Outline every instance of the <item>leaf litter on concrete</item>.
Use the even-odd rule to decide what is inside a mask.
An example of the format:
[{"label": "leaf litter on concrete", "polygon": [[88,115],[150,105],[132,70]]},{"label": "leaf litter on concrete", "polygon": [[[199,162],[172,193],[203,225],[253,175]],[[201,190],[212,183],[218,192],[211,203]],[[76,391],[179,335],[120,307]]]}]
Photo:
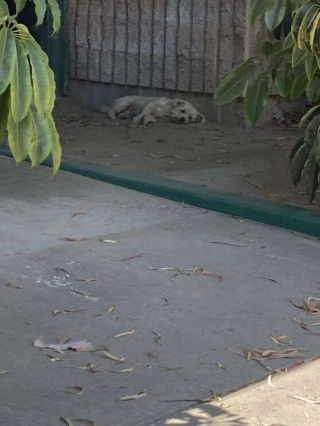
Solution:
[{"label": "leaf litter on concrete", "polygon": [[148,391],[146,390],[142,390],[137,393],[137,394],[126,396],[120,398],[120,401],[128,401],[137,400],[147,396],[148,395]]},{"label": "leaf litter on concrete", "polygon": [[12,289],[21,289],[21,287],[19,287],[16,283],[12,282],[10,282],[6,284],[6,286]]},{"label": "leaf litter on concrete", "polygon": [[73,389],[73,391],[66,391],[66,393],[74,396],[79,396],[83,394],[84,393],[84,389],[80,386],[67,386],[66,389]]},{"label": "leaf litter on concrete", "polygon": [[129,336],[135,333],[135,329],[132,330],[127,332],[124,332],[116,335],[115,338],[123,337],[128,336]]},{"label": "leaf litter on concrete", "polygon": [[177,276],[181,275],[192,276],[196,274],[202,275],[205,276],[210,276],[216,278],[220,281],[222,281],[223,277],[223,276],[212,272],[206,271],[204,267],[197,266],[192,269],[184,270],[180,268],[176,267],[164,267],[160,268],[148,267],[149,270],[158,271],[168,271],[175,272],[175,274],[171,277],[171,281],[174,282]]},{"label": "leaf litter on concrete", "polygon": [[299,304],[300,305],[297,305],[290,300],[289,301],[292,305],[302,310],[303,310],[309,314],[316,315],[320,315],[320,298],[311,297],[307,297],[307,298],[301,300]]},{"label": "leaf litter on concrete", "polygon": [[42,337],[40,337],[34,341],[33,347],[54,349],[62,351],[65,350],[73,350],[79,352],[92,352],[97,350],[93,347],[92,343],[86,340],[78,341],[70,341],[66,343],[54,344],[47,344],[44,342]]},{"label": "leaf litter on concrete", "polygon": [[65,237],[60,239],[68,242],[81,242],[89,240],[89,238],[87,237]]},{"label": "leaf litter on concrete", "polygon": [[125,361],[124,357],[122,355],[118,356],[112,355],[110,352],[106,351],[102,351],[103,355],[109,359],[116,361],[121,363]]}]

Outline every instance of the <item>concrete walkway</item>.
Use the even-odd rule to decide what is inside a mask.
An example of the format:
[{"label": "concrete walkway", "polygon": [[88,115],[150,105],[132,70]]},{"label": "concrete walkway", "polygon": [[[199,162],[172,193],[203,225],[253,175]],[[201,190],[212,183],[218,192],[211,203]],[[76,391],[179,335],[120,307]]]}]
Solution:
[{"label": "concrete walkway", "polygon": [[[31,170],[27,164],[15,166],[12,160],[1,158],[2,182],[1,186],[0,261],[1,286],[0,309],[0,371],[10,371],[0,375],[0,423],[9,426],[57,426],[65,424],[58,418],[91,419],[98,426],[148,426],[173,417],[209,396],[211,390],[217,393],[226,392],[265,377],[268,372],[259,364],[229,352],[227,347],[241,353],[242,347],[286,349],[270,341],[270,335],[286,335],[295,347],[303,348],[306,359],[319,355],[319,336],[311,335],[292,321],[292,316],[303,316],[306,322],[316,322],[317,317],[309,317],[288,302],[288,298],[296,303],[307,296],[316,296],[319,291],[319,242],[290,232],[205,211],[62,172],[53,178],[47,168]],[[66,351],[62,354],[33,347],[33,343],[40,335],[48,343],[56,343],[57,339],[90,340],[96,349],[106,345],[112,355],[125,357],[121,363],[108,358],[100,351],[89,353]],[[174,271],[152,269],[175,267],[187,272],[198,266],[204,268],[207,274],[180,274],[173,280]],[[272,368],[284,367],[294,359],[265,362]],[[143,390],[148,394],[139,399],[130,401],[119,401],[123,397],[134,395]],[[95,373],[75,368],[93,364],[100,368]],[[225,409],[213,407],[212,419],[218,418]],[[81,392],[67,387],[78,386],[84,391],[80,396],[65,392]],[[81,310],[81,312],[53,314],[57,310]],[[119,338],[115,336],[132,330],[136,332]],[[62,240],[88,238],[81,242]],[[101,238],[118,242],[102,243]],[[111,308],[115,307],[114,311],[101,316]],[[116,372],[133,368],[133,372]]]}]

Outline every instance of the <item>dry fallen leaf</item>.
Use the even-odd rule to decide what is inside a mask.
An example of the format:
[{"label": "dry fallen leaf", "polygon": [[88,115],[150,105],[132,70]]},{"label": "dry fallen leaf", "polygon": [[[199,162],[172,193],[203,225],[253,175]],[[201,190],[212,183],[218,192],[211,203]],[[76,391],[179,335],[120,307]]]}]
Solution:
[{"label": "dry fallen leaf", "polygon": [[55,268],[55,270],[59,272],[63,272],[67,275],[65,276],[76,275],[74,274],[69,272],[67,269],[63,268]]},{"label": "dry fallen leaf", "polygon": [[119,242],[119,240],[104,239],[100,239],[101,242],[105,243],[114,244]]},{"label": "dry fallen leaf", "polygon": [[51,362],[63,361],[62,360],[62,359],[50,354],[44,354],[48,357],[49,357]]},{"label": "dry fallen leaf", "polygon": [[98,280],[94,279],[79,279],[76,281],[81,282],[95,282]]},{"label": "dry fallen leaf", "polygon": [[48,344],[44,343],[43,339],[44,338],[40,337],[34,341],[34,347],[45,348],[53,349],[62,351],[65,350],[69,350],[67,349],[74,350],[80,352],[92,352],[96,350],[93,347],[92,343],[86,340],[72,342],[72,341],[69,342],[64,344],[60,343],[61,344]]},{"label": "dry fallen leaf", "polygon": [[105,313],[101,314],[97,314],[96,317],[100,317],[101,316],[106,315],[115,311],[115,306],[113,306],[109,308]]},{"label": "dry fallen leaf", "polygon": [[80,216],[87,215],[90,213],[81,212],[77,212],[75,213],[74,213],[72,217]]},{"label": "dry fallen leaf", "polygon": [[182,274],[183,275],[191,276],[197,273],[204,276],[211,276],[221,280],[223,279],[222,275],[220,275],[210,272],[206,271],[204,267],[198,266],[197,266],[192,269],[190,269],[187,271],[185,271],[177,267],[168,267],[158,268],[150,267],[147,269],[158,271],[169,271],[176,272],[176,274],[171,277],[171,281],[174,281],[176,277]]},{"label": "dry fallen leaf", "polygon": [[73,422],[75,422],[89,425],[94,426],[97,424],[93,421],[88,419],[78,418],[80,419],[72,419]]},{"label": "dry fallen leaf", "polygon": [[166,306],[170,304],[170,302],[168,301],[169,300],[165,298],[161,299],[165,301],[165,304],[161,306]]},{"label": "dry fallen leaf", "polygon": [[110,353],[111,352],[106,351],[102,351],[103,354],[108,358],[115,361],[120,362],[124,362],[124,358],[121,354],[121,356],[115,356]]},{"label": "dry fallen leaf", "polygon": [[150,358],[157,358],[157,354],[153,353],[154,352],[150,352],[146,355]]},{"label": "dry fallen leaf", "polygon": [[8,287],[14,289],[21,289],[21,287],[20,287],[16,284],[12,282],[10,282],[6,284],[7,286]]},{"label": "dry fallen leaf", "polygon": [[311,297],[307,297],[309,298],[306,298],[301,301],[300,302],[299,306],[295,305],[297,307],[305,311],[310,314],[315,315],[320,315],[320,298]]},{"label": "dry fallen leaf", "polygon": [[270,338],[273,342],[281,346],[290,346],[293,344],[287,340],[287,336],[285,335],[281,335],[277,337],[272,335],[271,334]]},{"label": "dry fallen leaf", "polygon": [[246,180],[247,182],[256,187],[260,189],[263,189],[264,187],[264,186],[258,183],[251,181],[247,179]]},{"label": "dry fallen leaf", "polygon": [[68,389],[74,389],[74,391],[70,392],[72,391],[66,391],[66,393],[74,396],[79,396],[83,394],[84,392],[83,388],[80,386],[69,386],[65,388]]},{"label": "dry fallen leaf", "polygon": [[292,398],[306,402],[312,404],[320,404],[320,400],[314,400],[306,398],[295,396],[289,396]]},{"label": "dry fallen leaf", "polygon": [[134,367],[129,368],[118,371],[111,371],[114,373],[129,373],[134,371]]},{"label": "dry fallen leaf", "polygon": [[121,333],[116,335],[115,338],[127,336],[131,335],[135,333],[135,329],[132,330],[127,332]]},{"label": "dry fallen leaf", "polygon": [[309,331],[307,327],[308,327],[308,323],[307,325],[302,318],[299,318],[294,316],[293,315],[292,320],[295,322],[300,325],[300,327],[308,331]]},{"label": "dry fallen leaf", "polygon": [[128,396],[127,396],[120,398],[120,401],[124,401],[137,400],[142,398],[146,396],[147,396],[148,392],[143,390],[134,395]]},{"label": "dry fallen leaf", "polygon": [[62,417],[59,419],[63,421],[69,426],[73,426],[73,424],[71,420],[71,419],[66,418]]},{"label": "dry fallen leaf", "polygon": [[87,311],[84,309],[80,309],[74,310],[66,309],[64,310],[58,309],[53,311],[51,310],[49,311],[55,314],[55,315],[60,314],[64,314],[75,313]]},{"label": "dry fallen leaf", "polygon": [[277,388],[277,386],[275,386],[272,382],[272,375],[269,375],[268,378],[268,384],[272,387]]},{"label": "dry fallen leaf", "polygon": [[88,364],[84,367],[76,367],[76,368],[81,370],[85,370],[91,373],[95,373],[99,371],[99,367],[93,364]]},{"label": "dry fallen leaf", "polygon": [[219,241],[206,241],[212,244],[223,245],[235,247],[241,248],[249,246],[246,244],[231,243]]},{"label": "dry fallen leaf", "polygon": [[92,293],[86,293],[82,291],[72,288],[69,288],[69,292],[70,291],[77,294],[81,295],[85,297],[92,297],[96,294]]},{"label": "dry fallen leaf", "polygon": [[249,360],[253,359],[251,360],[261,361],[269,359],[292,358],[303,356],[300,352],[299,354],[299,349],[287,349],[283,351],[277,351],[271,348],[269,349],[258,348],[256,349],[248,349],[244,348],[243,352],[248,361]]},{"label": "dry fallen leaf", "polygon": [[143,257],[144,253],[141,254],[132,256],[120,259],[114,259],[117,261],[128,261]]},{"label": "dry fallen leaf", "polygon": [[0,371],[0,375],[8,374],[10,372],[8,371]]},{"label": "dry fallen leaf", "polygon": [[71,242],[81,242],[86,241],[90,238],[84,237],[65,237],[60,239],[66,241]]},{"label": "dry fallen leaf", "polygon": [[201,272],[201,275],[206,276],[211,276],[216,278],[221,281],[223,280],[223,276],[221,275],[210,272],[204,270],[204,271]]},{"label": "dry fallen leaf", "polygon": [[219,362],[215,364],[217,365],[217,366],[222,369],[226,370],[226,366],[223,364]]},{"label": "dry fallen leaf", "polygon": [[156,332],[152,332],[152,334],[154,334],[156,336],[155,343],[159,344],[160,345],[162,344],[158,342],[160,341],[159,340],[163,337],[158,333]]}]

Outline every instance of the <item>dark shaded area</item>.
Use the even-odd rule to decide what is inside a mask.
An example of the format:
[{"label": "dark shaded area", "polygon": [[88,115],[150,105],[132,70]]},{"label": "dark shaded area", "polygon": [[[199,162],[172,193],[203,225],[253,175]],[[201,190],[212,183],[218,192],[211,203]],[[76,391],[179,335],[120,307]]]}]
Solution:
[{"label": "dark shaded area", "polygon": [[[28,27],[29,30],[33,37],[37,39],[37,34],[38,32],[36,28],[36,23],[35,6],[33,2],[27,2],[24,8],[19,14],[17,19],[19,23],[23,24]],[[10,13],[10,14],[14,14],[16,13],[16,9],[14,0],[6,0],[6,1],[9,7]]]}]

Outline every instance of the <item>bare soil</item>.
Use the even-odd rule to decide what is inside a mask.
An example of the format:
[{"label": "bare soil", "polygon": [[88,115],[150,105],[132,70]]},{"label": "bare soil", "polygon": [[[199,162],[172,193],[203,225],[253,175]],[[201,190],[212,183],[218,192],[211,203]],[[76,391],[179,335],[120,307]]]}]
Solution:
[{"label": "bare soil", "polygon": [[269,199],[316,210],[320,209],[320,199],[319,194],[311,207],[307,202],[303,183],[296,187],[291,184],[289,157],[292,146],[303,133],[298,126],[289,126],[281,127],[276,123],[255,129],[241,128],[228,128],[212,123],[185,125],[180,125],[169,123],[160,123],[147,127],[133,127],[131,122],[121,120],[116,126],[104,114],[82,107],[69,97],[58,100],[55,113],[59,130],[61,134],[64,157],[88,161],[128,170],[165,177],[202,185],[214,189],[240,193],[259,198]]}]

